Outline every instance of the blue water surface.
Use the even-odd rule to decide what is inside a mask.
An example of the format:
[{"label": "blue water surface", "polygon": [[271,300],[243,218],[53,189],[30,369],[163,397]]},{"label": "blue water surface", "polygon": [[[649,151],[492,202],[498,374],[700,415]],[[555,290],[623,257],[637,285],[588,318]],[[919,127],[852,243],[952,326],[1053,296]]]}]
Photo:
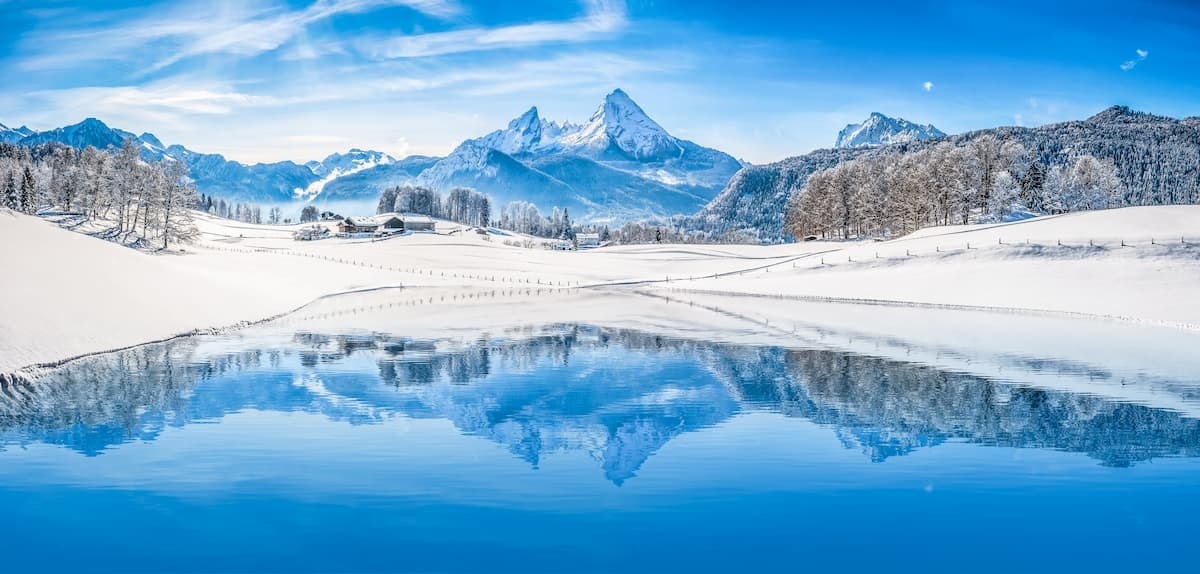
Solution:
[{"label": "blue water surface", "polygon": [[[1181,411],[1089,394],[1018,384],[891,359],[831,350],[734,345],[566,323],[463,342],[374,333],[297,331],[263,338],[196,337],[78,361],[30,382],[8,384],[0,391],[0,556],[2,572],[417,572],[906,571],[938,572],[1195,571],[1200,493],[1200,421]],[[1198,387],[1176,382],[1185,403]]]}]

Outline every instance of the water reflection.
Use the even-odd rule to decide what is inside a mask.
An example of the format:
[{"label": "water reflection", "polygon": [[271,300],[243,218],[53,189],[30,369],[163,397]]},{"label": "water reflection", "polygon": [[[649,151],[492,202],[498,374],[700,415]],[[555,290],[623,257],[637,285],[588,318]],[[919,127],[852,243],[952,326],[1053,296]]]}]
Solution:
[{"label": "water reflection", "polygon": [[[0,390],[0,445],[39,443],[62,445],[91,457],[126,441],[153,441],[164,429],[211,421],[242,411],[310,412],[353,424],[371,424],[397,417],[446,419],[462,433],[491,439],[536,468],[549,452],[587,451],[608,480],[620,484],[635,476],[644,463],[673,438],[727,421],[740,413],[767,412],[806,419],[828,427],[839,442],[878,462],[951,441],[1085,453],[1106,466],[1122,467],[1164,456],[1194,457],[1200,454],[1200,421],[1170,410],[1060,390],[1038,388],[943,370],[920,364],[831,350],[744,346],[666,337],[637,331],[564,324],[516,329],[466,342],[454,339],[417,339],[381,333],[318,333],[302,331],[278,338],[224,340],[216,337],[183,339],[75,362],[31,382],[6,382]],[[1032,370],[1062,368],[1052,362],[1025,366]],[[1193,383],[1175,382],[1194,394]]]}]

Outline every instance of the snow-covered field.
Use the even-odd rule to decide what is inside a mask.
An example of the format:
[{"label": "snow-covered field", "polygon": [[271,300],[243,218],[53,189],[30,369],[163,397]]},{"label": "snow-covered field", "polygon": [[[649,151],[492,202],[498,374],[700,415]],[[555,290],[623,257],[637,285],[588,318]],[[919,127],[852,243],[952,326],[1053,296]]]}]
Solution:
[{"label": "snow-covered field", "polygon": [[[6,270],[0,281],[0,372],[208,329],[225,328],[278,316],[330,294],[387,287],[419,287],[405,295],[439,302],[471,301],[472,314],[445,312],[444,319],[471,328],[479,324],[551,321],[572,303],[549,305],[532,293],[571,288],[634,291],[688,300],[694,307],[646,297],[643,308],[620,303],[612,316],[645,317],[643,324],[705,322],[697,314],[720,312],[731,323],[779,320],[790,304],[823,299],[866,300],[900,306],[952,306],[1002,308],[1064,316],[1093,315],[1194,330],[1200,326],[1200,206],[1135,208],[1049,217],[1008,224],[933,228],[893,241],[840,243],[814,242],[778,246],[642,245],[573,252],[527,249],[503,244],[520,237],[484,236],[452,224],[439,225],[439,234],[415,234],[378,241],[333,239],[310,242],[292,241],[293,226],[252,225],[199,216],[202,240],[179,254],[147,254],[59,228],[49,222],[0,210],[0,266]],[[866,325],[885,307],[836,306]],[[905,316],[919,322],[920,308]]]}]

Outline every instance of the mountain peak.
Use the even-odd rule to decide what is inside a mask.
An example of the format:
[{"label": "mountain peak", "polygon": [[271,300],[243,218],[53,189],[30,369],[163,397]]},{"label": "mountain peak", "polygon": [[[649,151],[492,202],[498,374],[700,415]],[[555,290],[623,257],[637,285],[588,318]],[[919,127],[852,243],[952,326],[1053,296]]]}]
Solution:
[{"label": "mountain peak", "polygon": [[150,133],[146,132],[137,137],[143,142],[147,143],[154,147],[161,149],[165,149],[165,147],[162,143],[157,137]]},{"label": "mountain peak", "polygon": [[618,87],[605,96],[605,102],[608,103],[629,104],[635,107],[639,107],[637,105],[627,93]]},{"label": "mountain peak", "polygon": [[494,149],[510,155],[529,152],[547,143],[546,140],[552,139],[561,129],[555,124],[542,119],[536,106],[532,106],[525,112],[516,118],[510,121],[505,129],[495,131],[475,140],[467,140],[483,147]]},{"label": "mountain peak", "polygon": [[[80,127],[97,128],[108,129],[108,126],[102,121],[97,118],[93,117],[88,117],[74,126]],[[73,126],[67,126],[70,127],[75,127]]]},{"label": "mountain peak", "polygon": [[525,133],[529,133],[535,130],[540,130],[541,122],[537,106],[533,106],[521,115],[510,122],[508,126],[508,130],[516,130]]},{"label": "mountain peak", "polygon": [[563,141],[568,147],[588,149],[595,154],[603,154],[611,151],[638,161],[663,161],[678,157],[683,153],[679,142],[660,125],[650,118],[642,108],[623,90],[617,89],[605,96],[604,101],[585,124]]},{"label": "mountain peak", "polygon": [[1087,121],[1091,123],[1142,123],[1171,122],[1175,121],[1174,119],[1134,110],[1127,106],[1121,105],[1113,105],[1088,119]]},{"label": "mountain peak", "polygon": [[666,132],[658,124],[651,120],[642,108],[625,92],[618,88],[607,95],[601,105],[592,116],[592,120],[601,119],[608,122],[619,123],[624,119],[636,119],[640,121],[642,117],[660,131]]},{"label": "mountain peak", "polygon": [[858,124],[849,124],[839,132],[834,148],[849,148],[879,146],[908,141],[941,137],[946,135],[931,124],[916,124],[901,118],[892,118],[879,112],[872,112],[866,121]]}]

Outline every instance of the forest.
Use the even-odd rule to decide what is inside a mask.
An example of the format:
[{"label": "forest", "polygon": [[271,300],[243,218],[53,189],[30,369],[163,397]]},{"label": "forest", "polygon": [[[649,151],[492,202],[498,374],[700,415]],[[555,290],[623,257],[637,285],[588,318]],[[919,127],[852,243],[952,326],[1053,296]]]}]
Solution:
[{"label": "forest", "polygon": [[32,147],[0,143],[0,200],[4,206],[15,211],[32,215],[49,212],[77,216],[104,229],[99,235],[131,246],[165,248],[173,244],[190,242],[198,235],[190,210],[196,206],[196,195],[185,167],[178,162],[147,163],[141,156],[139,148],[131,141],[126,141],[122,148],[110,152],[88,147],[81,150],[58,144],[44,144]]},{"label": "forest", "polygon": [[852,238],[887,238],[903,235],[928,226],[995,222],[1047,214],[1133,205],[1138,199],[1124,191],[1114,162],[1083,153],[1067,164],[1044,168],[1020,143],[987,134],[959,146],[947,141],[909,153],[890,149],[844,162],[811,175],[801,193],[793,194],[785,216],[785,230],[797,238],[847,239]]}]

